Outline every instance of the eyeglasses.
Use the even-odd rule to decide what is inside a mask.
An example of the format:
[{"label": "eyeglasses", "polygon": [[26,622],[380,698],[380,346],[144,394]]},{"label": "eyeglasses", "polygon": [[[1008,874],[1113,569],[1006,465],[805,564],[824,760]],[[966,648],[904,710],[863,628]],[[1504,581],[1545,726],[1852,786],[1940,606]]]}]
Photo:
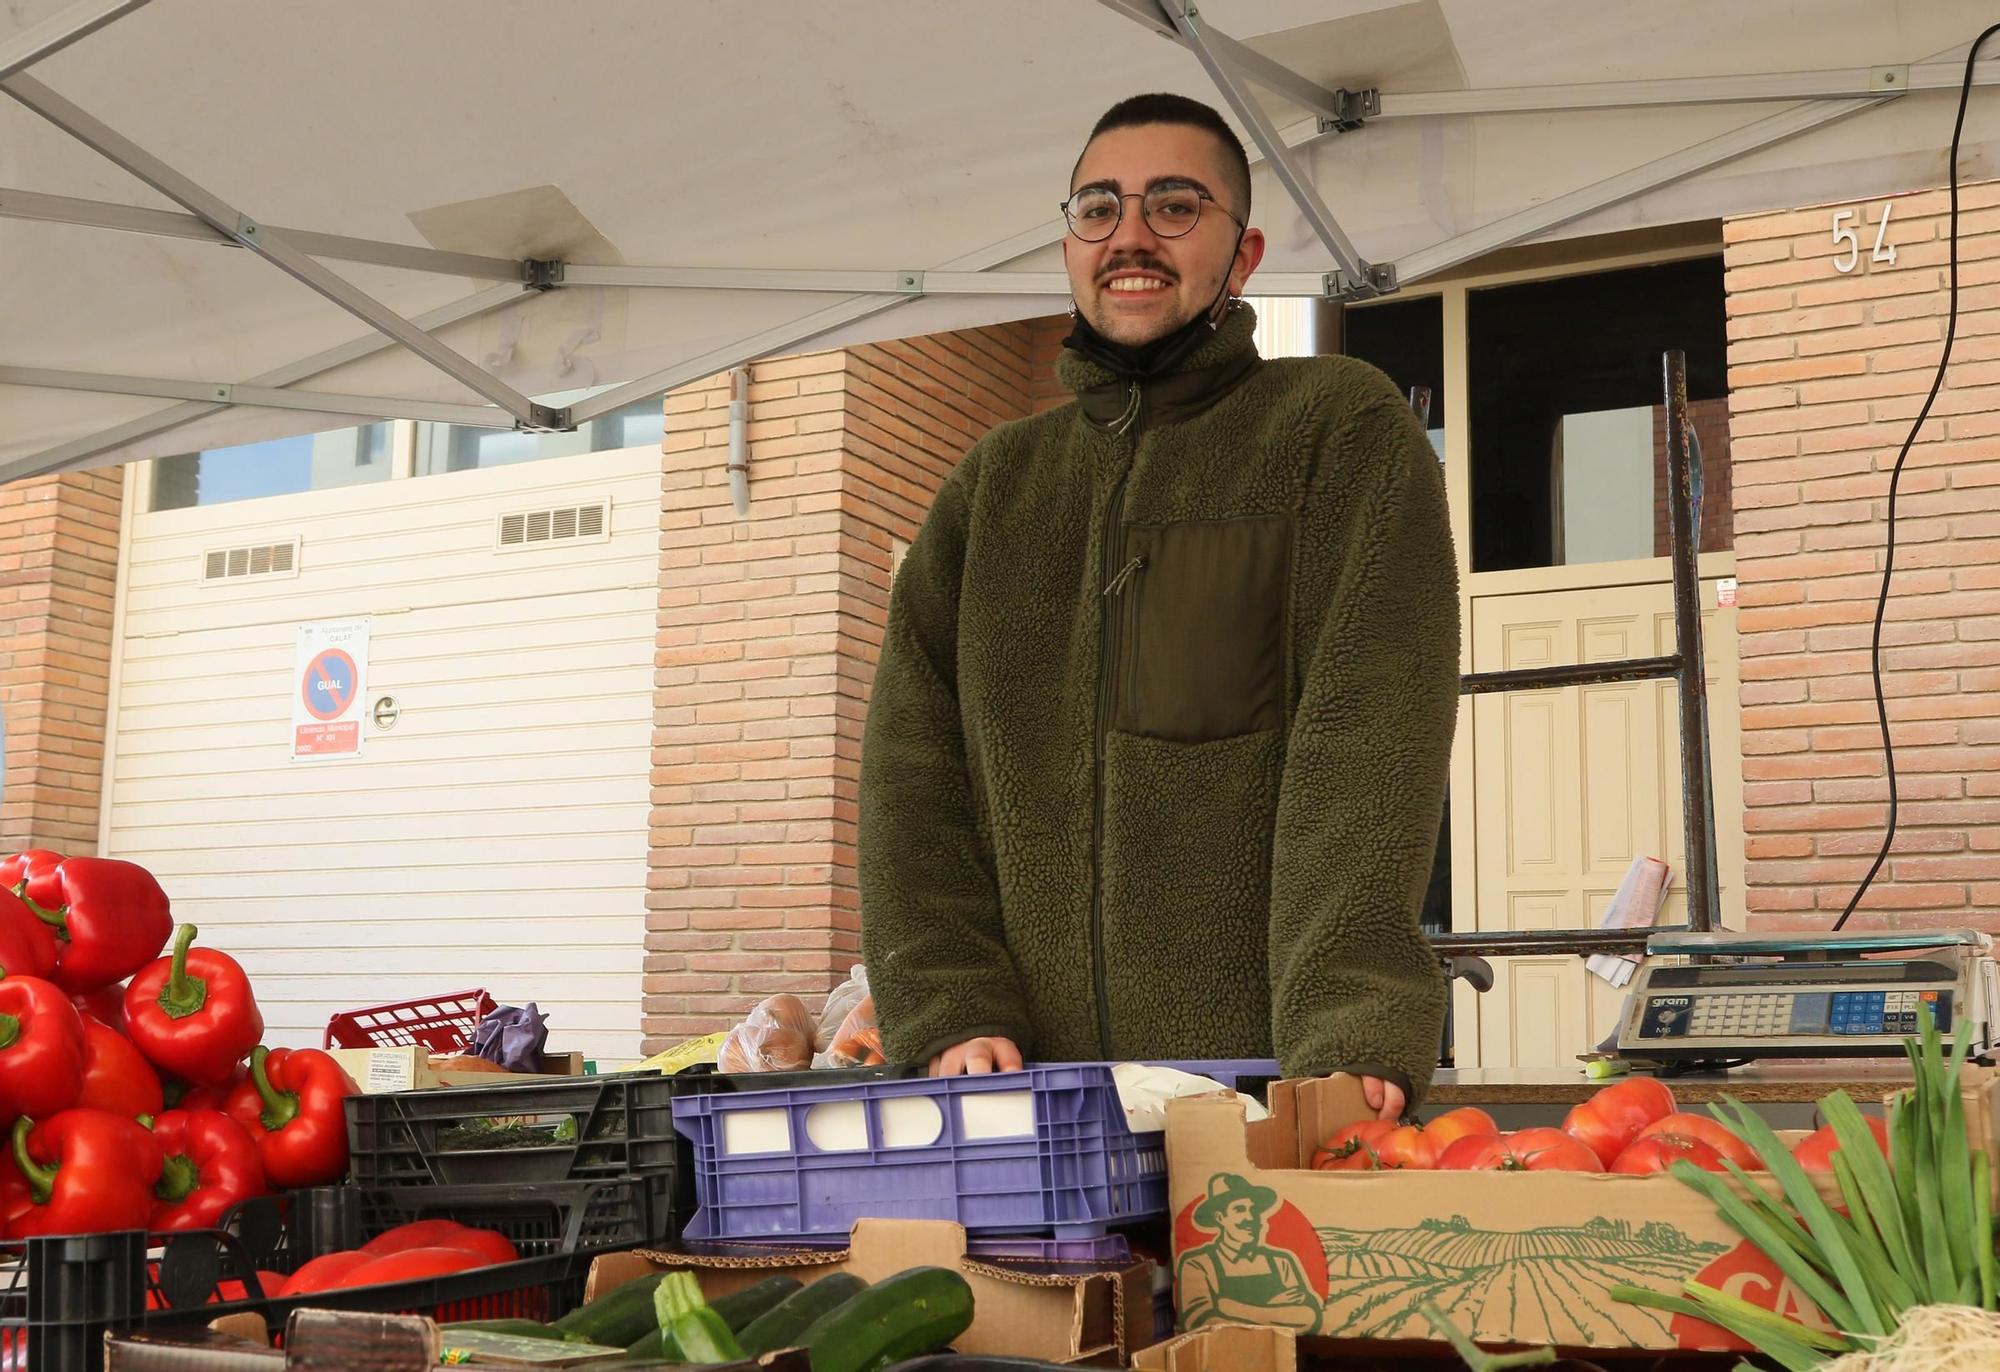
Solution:
[{"label": "eyeglasses", "polygon": [[1061,206],[1071,233],[1085,242],[1100,242],[1113,235],[1122,221],[1123,206],[1126,199],[1140,198],[1143,219],[1149,229],[1160,238],[1176,238],[1190,233],[1198,222],[1205,201],[1241,227],[1243,222],[1207,193],[1188,183],[1167,182],[1155,186],[1146,192],[1119,194],[1105,187],[1087,187],[1072,194]]}]

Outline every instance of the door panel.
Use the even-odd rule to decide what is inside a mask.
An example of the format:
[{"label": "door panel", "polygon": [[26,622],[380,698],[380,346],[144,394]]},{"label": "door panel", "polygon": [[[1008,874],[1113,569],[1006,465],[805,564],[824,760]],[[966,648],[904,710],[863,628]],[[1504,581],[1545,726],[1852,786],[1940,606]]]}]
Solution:
[{"label": "door panel", "polygon": [[[1595,927],[1634,857],[1655,855],[1668,863],[1674,876],[1660,922],[1685,919],[1677,696],[1671,680],[1482,695],[1472,702],[1474,768],[1475,930],[1489,931]],[[1508,593],[1472,598],[1472,671],[1483,672],[1669,654],[1675,649],[1670,586],[1660,582],[1546,590],[1520,589],[1518,573]],[[1626,993],[1588,972],[1581,958],[1495,959],[1496,986],[1485,996],[1460,995],[1461,1063],[1493,1067],[1569,1066],[1613,1027]],[[1723,923],[1740,928],[1742,851],[1734,609],[1714,609],[1714,582],[1703,584],[1704,630]]]}]

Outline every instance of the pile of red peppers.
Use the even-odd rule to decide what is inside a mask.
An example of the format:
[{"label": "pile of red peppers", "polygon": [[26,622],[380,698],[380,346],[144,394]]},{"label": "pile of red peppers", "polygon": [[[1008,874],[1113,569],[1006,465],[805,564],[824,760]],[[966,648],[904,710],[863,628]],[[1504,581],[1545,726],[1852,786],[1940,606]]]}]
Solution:
[{"label": "pile of red peppers", "polygon": [[130,862],[33,850],[0,860],[0,1131],[0,1238],[142,1229],[161,1232],[214,1227],[234,1203],[269,1191],[334,1183],[346,1176],[348,1155],[343,1102],[357,1087],[329,1054],[262,1047],[264,1022],[243,967],[227,954],[196,945],[196,926],[174,923],[167,895],[149,871]]}]

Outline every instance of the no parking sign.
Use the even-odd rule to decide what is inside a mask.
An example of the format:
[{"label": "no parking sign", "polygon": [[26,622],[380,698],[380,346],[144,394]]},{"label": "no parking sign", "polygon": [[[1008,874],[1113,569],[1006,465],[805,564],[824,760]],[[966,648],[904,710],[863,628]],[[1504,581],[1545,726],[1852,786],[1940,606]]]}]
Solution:
[{"label": "no parking sign", "polygon": [[369,626],[367,619],[299,626],[293,696],[293,761],[361,754],[361,701],[366,675]]}]

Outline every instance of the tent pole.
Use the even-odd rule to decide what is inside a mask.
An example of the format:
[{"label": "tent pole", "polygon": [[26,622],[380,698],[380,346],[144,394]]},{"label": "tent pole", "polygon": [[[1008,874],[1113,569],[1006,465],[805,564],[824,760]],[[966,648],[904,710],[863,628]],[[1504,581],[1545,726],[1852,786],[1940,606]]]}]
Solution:
[{"label": "tent pole", "polygon": [[1249,131],[1268,164],[1338,265],[1329,284],[1332,292],[1355,300],[1395,290],[1395,268],[1364,261],[1309,179],[1296,167],[1280,134],[1233,71],[1212,51],[1192,0],[1163,0],[1177,29],[1233,111]]},{"label": "tent pole", "polygon": [[240,383],[216,383],[0,365],[0,385],[7,385],[214,402],[218,404],[348,415],[374,420],[400,418],[491,428],[514,428],[514,418],[495,407],[431,402],[297,390]]},{"label": "tent pole", "polygon": [[566,415],[535,402],[453,350],[253,220],[30,76],[18,75],[0,81],[1,90],[324,297],[378,329],[475,392],[503,408],[526,428],[545,430],[568,428]]},{"label": "tent pole", "polygon": [[898,307],[904,301],[902,296],[861,296],[835,304],[800,319],[789,321],[659,372],[652,373],[575,403],[568,411],[571,422],[579,426],[596,417],[649,397],[760,358],[802,347],[816,336]]},{"label": "tent pole", "polygon": [[[232,234],[224,233],[196,215],[0,187],[0,217],[92,227],[211,242],[234,248],[242,246]],[[308,255],[447,275],[499,281],[526,281],[529,271],[522,261],[280,227],[268,227],[263,232],[280,237]]]},{"label": "tent pole", "polygon": [[[1245,78],[1329,120],[1340,121],[1351,117],[1353,107],[1350,91],[1328,89],[1203,22],[1199,38],[1184,36],[1174,11],[1177,0],[1100,0],[1101,4],[1164,37],[1200,52],[1202,45],[1221,64]],[[1193,5],[1185,6],[1192,18]]]},{"label": "tent pole", "polygon": [[[43,451],[19,463],[10,464],[0,479],[15,480],[70,470],[103,453],[185,425],[229,407],[221,403],[201,401],[170,406],[106,430]],[[303,359],[249,378],[249,385],[285,386],[385,350],[395,344],[386,336],[372,332]],[[417,316],[414,322],[425,329],[439,329],[493,312],[533,294],[525,288],[496,287]]]},{"label": "tent pole", "polygon": [[0,43],[0,80],[16,74],[93,33],[145,4],[148,0],[79,0],[79,2],[5,41]]}]

